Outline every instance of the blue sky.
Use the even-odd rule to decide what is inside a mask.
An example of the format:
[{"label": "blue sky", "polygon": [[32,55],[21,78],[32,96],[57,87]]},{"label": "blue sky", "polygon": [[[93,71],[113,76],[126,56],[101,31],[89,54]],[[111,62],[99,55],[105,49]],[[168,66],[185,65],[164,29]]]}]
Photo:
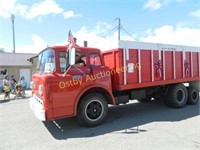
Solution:
[{"label": "blue sky", "polygon": [[52,45],[67,44],[67,35],[70,28],[72,31],[73,35],[77,37],[79,46],[83,44],[84,39],[88,41],[89,46],[97,47],[103,50],[116,47],[117,37],[117,28],[118,21],[114,19],[120,17],[122,26],[121,35],[121,39],[127,40],[162,43],[167,43],[183,45],[200,46],[200,0],[5,0],[0,0],[0,47],[5,49],[8,53],[12,51],[12,26],[10,17],[11,13],[15,14],[15,28],[16,52],[33,53],[37,53],[43,49],[48,45]]}]

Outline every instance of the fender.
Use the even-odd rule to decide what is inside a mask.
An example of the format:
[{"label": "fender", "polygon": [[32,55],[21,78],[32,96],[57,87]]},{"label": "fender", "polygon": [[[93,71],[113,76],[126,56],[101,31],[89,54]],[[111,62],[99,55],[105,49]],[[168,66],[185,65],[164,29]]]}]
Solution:
[{"label": "fender", "polygon": [[108,92],[111,98],[111,101],[114,106],[115,104],[115,99],[113,95],[111,90],[106,87],[101,85],[102,84],[98,84],[96,85],[91,85],[86,88],[79,93],[76,98],[76,100],[74,104],[74,114],[76,115],[77,114],[77,110],[78,104],[82,95],[89,90],[93,88],[101,88]]}]

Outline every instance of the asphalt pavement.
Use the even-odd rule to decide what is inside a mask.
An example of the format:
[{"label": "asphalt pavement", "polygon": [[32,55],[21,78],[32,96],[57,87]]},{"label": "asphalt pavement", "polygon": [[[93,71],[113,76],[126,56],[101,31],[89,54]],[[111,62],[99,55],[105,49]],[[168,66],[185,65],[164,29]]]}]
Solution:
[{"label": "asphalt pavement", "polygon": [[97,127],[87,128],[81,125],[76,118],[76,117],[61,119],[54,121],[42,122],[35,117],[29,106],[29,99],[18,99],[20,100],[1,101],[0,106],[0,150],[163,150],[200,150],[200,108],[199,104],[195,105],[188,105],[181,109],[168,108],[162,101],[152,101],[148,103],[140,103],[136,101],[127,105],[114,106],[109,108],[109,113],[105,123]]}]

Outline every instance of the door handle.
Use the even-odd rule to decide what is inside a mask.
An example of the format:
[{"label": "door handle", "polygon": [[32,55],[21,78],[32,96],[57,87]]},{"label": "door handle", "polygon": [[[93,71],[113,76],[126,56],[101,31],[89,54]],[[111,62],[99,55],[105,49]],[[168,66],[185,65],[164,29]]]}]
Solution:
[{"label": "door handle", "polygon": [[88,73],[92,70],[89,68],[85,69],[86,72]]},{"label": "door handle", "polygon": [[90,72],[91,70],[92,69],[88,68],[84,70]]}]

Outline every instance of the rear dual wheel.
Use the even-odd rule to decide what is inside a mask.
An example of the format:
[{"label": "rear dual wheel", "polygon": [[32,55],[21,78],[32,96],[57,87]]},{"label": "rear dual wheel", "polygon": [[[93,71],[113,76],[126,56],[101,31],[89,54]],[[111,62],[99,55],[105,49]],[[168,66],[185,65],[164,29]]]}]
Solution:
[{"label": "rear dual wheel", "polygon": [[197,87],[187,87],[187,88],[182,84],[174,84],[176,85],[172,85],[167,93],[167,94],[164,100],[165,100],[165,103],[170,106],[178,108],[184,107],[187,104],[185,103],[191,104],[193,105],[198,103],[199,99],[199,91]]},{"label": "rear dual wheel", "polygon": [[177,108],[181,108],[185,106],[187,102],[188,96],[188,92],[186,88],[183,84],[174,84],[176,85],[172,85],[168,91],[166,96],[165,99],[164,98],[166,104],[173,107]]},{"label": "rear dual wheel", "polygon": [[197,87],[189,87],[187,88],[188,92],[188,99],[187,103],[193,105],[198,103],[199,99],[199,91]]}]

